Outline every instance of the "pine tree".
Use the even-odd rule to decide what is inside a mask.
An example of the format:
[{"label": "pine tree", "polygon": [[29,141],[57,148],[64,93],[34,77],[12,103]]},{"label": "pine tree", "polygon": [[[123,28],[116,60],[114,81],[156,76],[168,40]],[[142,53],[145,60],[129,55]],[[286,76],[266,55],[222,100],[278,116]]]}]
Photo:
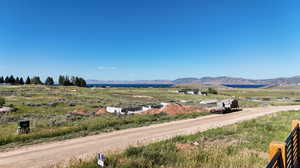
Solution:
[{"label": "pine tree", "polygon": [[86,81],[82,78],[80,78],[80,87],[86,87]]},{"label": "pine tree", "polygon": [[52,77],[47,77],[46,82],[45,80],[45,85],[53,85],[54,83],[54,81]]},{"label": "pine tree", "polygon": [[0,78],[0,83],[4,83],[4,79],[2,75]]},{"label": "pine tree", "polygon": [[29,75],[26,80],[25,84],[31,84],[31,81]]},{"label": "pine tree", "polygon": [[66,86],[70,86],[71,84],[71,82],[68,76],[65,76],[64,79],[63,85]]},{"label": "pine tree", "polygon": [[20,80],[19,77],[16,77],[15,84],[18,84],[16,85],[20,84]]},{"label": "pine tree", "polygon": [[36,76],[34,77],[30,80],[31,82],[31,84],[36,84],[37,85],[42,84],[41,79],[40,81],[40,77]]},{"label": "pine tree", "polygon": [[72,85],[76,86],[77,78],[78,77],[73,76],[72,75],[71,80]]},{"label": "pine tree", "polygon": [[9,77],[7,75],[4,82],[7,84],[9,83]]},{"label": "pine tree", "polygon": [[24,85],[24,81],[22,77],[21,76],[19,83],[20,85]]},{"label": "pine tree", "polygon": [[11,85],[15,84],[16,81],[13,75],[12,74],[9,78],[9,84],[13,84]]},{"label": "pine tree", "polygon": [[64,85],[65,78],[63,77],[65,76],[60,75],[58,80],[59,84],[60,85]]},{"label": "pine tree", "polygon": [[82,87],[86,87],[86,82],[83,78],[79,77],[74,77],[75,82],[73,84],[76,86]]}]

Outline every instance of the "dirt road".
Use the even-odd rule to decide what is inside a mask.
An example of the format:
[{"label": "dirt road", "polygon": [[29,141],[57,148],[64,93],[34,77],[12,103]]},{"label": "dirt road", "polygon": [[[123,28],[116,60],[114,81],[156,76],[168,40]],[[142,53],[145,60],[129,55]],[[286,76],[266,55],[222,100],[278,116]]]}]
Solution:
[{"label": "dirt road", "polygon": [[237,112],[224,115],[211,115],[194,119],[183,120],[160,124],[144,127],[128,129],[99,135],[78,138],[57,142],[28,146],[6,152],[0,153],[0,168],[39,167],[47,167],[51,165],[66,161],[72,158],[84,158],[92,156],[96,153],[111,150],[118,150],[123,149],[130,145],[151,143],[152,142],[169,138],[179,135],[186,135],[209,129],[231,124],[242,121],[251,119],[268,114],[281,111],[294,110],[299,110],[300,106],[280,106],[278,107],[269,107],[245,109],[241,112]]}]

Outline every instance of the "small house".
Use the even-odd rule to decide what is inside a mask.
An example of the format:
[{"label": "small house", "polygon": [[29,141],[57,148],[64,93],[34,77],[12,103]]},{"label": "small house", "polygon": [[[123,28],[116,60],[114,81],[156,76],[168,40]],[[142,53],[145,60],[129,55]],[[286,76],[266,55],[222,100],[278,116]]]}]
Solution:
[{"label": "small house", "polygon": [[208,95],[207,92],[198,91],[200,90],[198,89],[180,89],[182,90],[178,90],[177,93],[187,94],[202,95],[207,96]]},{"label": "small house", "polygon": [[185,94],[195,94],[195,91],[189,90],[185,92],[187,93]]},{"label": "small house", "polygon": [[110,113],[113,113],[121,115],[128,114],[134,114],[144,112],[151,109],[156,108],[156,109],[159,108],[163,107],[164,105],[162,102],[161,104],[151,105],[138,106],[132,107],[134,106],[124,107],[106,107],[106,111]]}]

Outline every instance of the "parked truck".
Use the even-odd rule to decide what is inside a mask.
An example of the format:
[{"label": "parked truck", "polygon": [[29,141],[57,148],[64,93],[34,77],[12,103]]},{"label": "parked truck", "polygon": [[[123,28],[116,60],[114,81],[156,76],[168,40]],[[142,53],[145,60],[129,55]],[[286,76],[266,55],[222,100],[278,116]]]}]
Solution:
[{"label": "parked truck", "polygon": [[234,99],[226,99],[228,100],[223,100],[218,102],[217,105],[218,106],[210,111],[213,113],[223,114],[232,112],[239,111],[241,110],[239,106],[238,100]]}]

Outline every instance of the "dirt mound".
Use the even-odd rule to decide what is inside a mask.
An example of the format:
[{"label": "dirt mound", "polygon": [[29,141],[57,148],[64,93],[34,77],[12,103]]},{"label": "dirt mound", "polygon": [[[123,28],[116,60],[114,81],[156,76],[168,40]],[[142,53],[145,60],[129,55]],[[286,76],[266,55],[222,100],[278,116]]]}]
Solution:
[{"label": "dirt mound", "polygon": [[88,111],[84,109],[77,109],[70,113],[70,114],[77,115],[99,115],[103,114],[107,112],[105,108],[100,108],[92,111]]},{"label": "dirt mound", "polygon": [[71,113],[71,114],[82,115],[88,115],[88,111],[87,111],[83,109],[77,109],[72,112]]},{"label": "dirt mound", "polygon": [[95,115],[99,115],[103,114],[107,112],[105,108],[101,108],[99,109],[98,109],[94,111],[95,113]]},{"label": "dirt mound", "polygon": [[157,114],[163,112],[167,113],[168,114],[174,115],[179,114],[189,113],[198,112],[207,112],[208,110],[204,108],[200,107],[190,106],[186,106],[178,104],[167,104],[169,105],[165,105],[163,108],[157,109],[151,109],[146,111],[145,113],[150,114]]}]

